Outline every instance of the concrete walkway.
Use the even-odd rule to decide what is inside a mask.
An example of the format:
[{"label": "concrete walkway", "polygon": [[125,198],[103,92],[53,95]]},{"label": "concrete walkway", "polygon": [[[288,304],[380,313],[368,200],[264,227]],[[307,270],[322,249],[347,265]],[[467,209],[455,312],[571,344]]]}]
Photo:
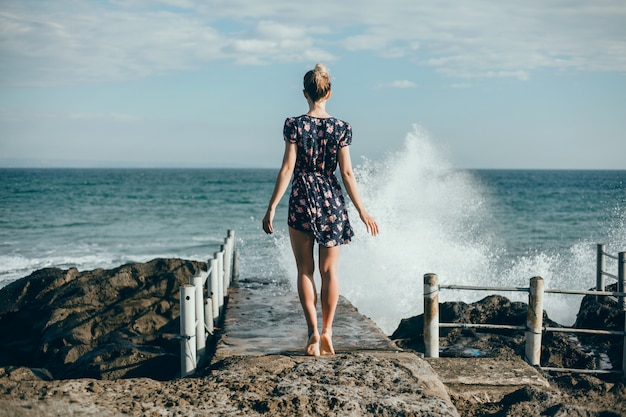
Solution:
[{"label": "concrete walkway", "polygon": [[282,292],[277,288],[260,288],[235,288],[230,290],[228,303],[212,363],[214,372],[236,389],[245,386],[248,392],[255,389],[254,381],[263,381],[262,385],[270,390],[271,394],[262,398],[266,403],[278,405],[270,410],[273,415],[305,415],[344,416],[377,415],[407,415],[441,417],[460,417],[446,389],[427,362],[412,353],[400,351],[370,319],[364,316],[345,298],[340,298],[333,328],[333,341],[336,355],[313,357],[303,355],[307,337],[307,328],[297,294],[290,292]]},{"label": "concrete walkway", "polygon": [[[304,349],[307,339],[307,327],[297,294],[290,292],[274,292],[265,288],[256,289],[248,288],[235,288],[230,291],[228,306],[226,310],[222,334],[218,342],[215,357],[222,358],[230,356],[279,354],[292,355],[303,355]],[[356,351],[400,351],[386,335],[368,318],[359,313],[357,309],[344,298],[340,296],[333,328],[333,343],[337,354]],[[321,313],[318,313],[318,323],[321,331]]]},{"label": "concrete walkway", "polygon": [[[550,385],[537,370],[518,358],[450,358],[422,359],[416,352],[402,352],[369,318],[363,316],[346,298],[340,297],[334,325],[334,345],[337,355],[323,358],[316,366],[327,367],[329,372],[350,362],[362,361],[352,372],[357,374],[361,368],[369,369],[386,361],[391,361],[383,374],[399,367],[410,371],[405,378],[412,384],[420,387],[421,393],[432,399],[434,405],[424,405],[424,397],[412,404],[407,399],[407,407],[419,404],[429,410],[426,415],[458,415],[450,399],[450,394],[457,398],[479,398],[484,402],[495,401],[525,386],[532,386],[549,389]],[[287,357],[290,362],[313,364],[316,359],[304,356],[304,349],[307,338],[305,322],[297,294],[275,288],[235,288],[231,289],[223,327],[220,333],[213,362],[246,362],[261,357],[267,363],[282,363]],[[397,394],[385,393],[392,396]]]}]

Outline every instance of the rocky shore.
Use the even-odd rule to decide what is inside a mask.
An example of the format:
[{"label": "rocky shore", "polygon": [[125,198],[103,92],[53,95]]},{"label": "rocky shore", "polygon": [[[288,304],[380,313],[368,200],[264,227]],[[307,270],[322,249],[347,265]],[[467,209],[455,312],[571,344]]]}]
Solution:
[{"label": "rocky shore", "polygon": [[[227,358],[212,362],[191,378],[179,378],[178,289],[197,270],[206,268],[206,263],[172,259],[157,259],[147,263],[125,265],[115,269],[87,271],[43,269],[0,290],[0,416],[137,416],[268,415],[277,416],[318,415],[331,416],[368,415],[391,416],[451,415],[472,416],[626,416],[626,387],[621,375],[598,376],[564,373],[544,373],[550,387],[527,385],[499,398],[463,391],[446,384],[447,393],[439,394],[442,382],[419,379],[415,367],[430,365],[442,378],[472,364],[472,359],[491,358],[518,360],[523,356],[524,333],[513,331],[486,332],[464,329],[442,330],[442,356],[450,357],[450,361],[413,361],[423,350],[421,316],[404,319],[391,338],[405,351],[396,355],[378,352],[341,353],[329,358],[310,358],[297,354],[258,355]],[[544,336],[542,366],[598,369],[601,365],[621,369],[623,338],[550,333]],[[441,303],[441,321],[524,325],[527,305],[492,295],[476,303]],[[624,316],[609,299],[584,297],[575,327],[624,329]],[[543,319],[552,326],[559,326],[547,317]],[[453,358],[468,358],[460,362]]]}]

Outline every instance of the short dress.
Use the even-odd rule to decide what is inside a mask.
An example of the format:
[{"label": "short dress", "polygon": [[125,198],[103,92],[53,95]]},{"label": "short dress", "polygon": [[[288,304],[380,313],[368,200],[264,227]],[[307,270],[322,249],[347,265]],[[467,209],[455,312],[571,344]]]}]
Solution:
[{"label": "short dress", "polygon": [[288,217],[288,225],[297,230],[312,234],[319,244],[328,247],[349,243],[354,233],[349,221],[343,193],[339,182],[335,174],[338,162],[338,153],[340,148],[351,145],[352,139],[352,130],[349,123],[332,117],[320,118],[304,115],[285,119],[283,132],[285,141],[297,144],[297,157],[295,165],[289,202]]}]

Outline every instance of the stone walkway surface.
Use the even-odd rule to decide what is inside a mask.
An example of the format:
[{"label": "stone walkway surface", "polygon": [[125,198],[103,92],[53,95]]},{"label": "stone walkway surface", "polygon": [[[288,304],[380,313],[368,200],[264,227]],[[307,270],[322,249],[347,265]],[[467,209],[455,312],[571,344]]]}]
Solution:
[{"label": "stone walkway surface", "polygon": [[[333,330],[336,355],[317,358],[307,357],[303,353],[307,338],[305,322],[297,294],[287,291],[272,291],[265,288],[232,288],[213,362],[251,366],[261,358],[265,364],[262,368],[263,378],[280,380],[291,378],[297,387],[299,381],[307,386],[308,395],[315,397],[320,389],[325,392],[329,390],[338,394],[349,387],[360,395],[370,395],[383,401],[392,401],[395,412],[437,416],[458,416],[457,412],[449,396],[466,397],[499,398],[520,388],[529,385],[549,389],[549,384],[537,371],[520,359],[478,358],[448,358],[424,359],[414,352],[403,352],[368,318],[363,315],[345,298],[340,297]],[[347,375],[361,375],[359,383],[348,379]],[[372,381],[366,381],[375,373],[379,375]],[[328,374],[337,377],[332,384]],[[344,392],[342,398],[350,397],[350,392]],[[394,374],[393,383],[387,377]],[[280,368],[281,375],[276,374]],[[253,357],[255,361],[248,363]]]},{"label": "stone walkway surface", "polygon": [[[263,289],[237,288],[231,290],[230,297],[224,320],[223,331],[217,345],[216,357],[221,358],[234,355],[260,355],[275,354],[302,355],[307,339],[307,330],[305,321],[297,294],[290,292],[277,293]],[[359,351],[400,351],[369,318],[363,316],[346,298],[340,297],[333,327],[333,340],[336,353]],[[321,331],[321,316],[318,312],[318,323]]]}]

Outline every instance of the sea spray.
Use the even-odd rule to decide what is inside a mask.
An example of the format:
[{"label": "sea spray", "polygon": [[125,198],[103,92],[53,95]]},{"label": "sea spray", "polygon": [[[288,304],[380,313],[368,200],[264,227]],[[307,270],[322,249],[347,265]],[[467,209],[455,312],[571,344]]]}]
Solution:
[{"label": "sea spray", "polygon": [[[394,331],[401,319],[420,314],[423,307],[422,295],[423,275],[430,272],[437,273],[442,284],[512,287],[527,287],[532,276],[542,276],[546,281],[546,288],[587,289],[595,285],[595,244],[600,242],[579,239],[561,251],[536,246],[517,237],[529,232],[514,230],[527,227],[525,221],[506,220],[494,215],[494,207],[502,208],[485,184],[469,171],[456,169],[424,129],[417,126],[407,134],[403,150],[386,155],[381,161],[367,161],[355,168],[360,189],[367,208],[380,224],[380,234],[376,237],[368,236],[353,207],[349,205],[349,212],[356,235],[351,244],[343,247],[339,268],[342,295],[349,299],[364,315],[371,317],[388,335]],[[551,318],[565,325],[572,325],[582,296],[549,294],[545,307]],[[623,207],[618,206],[608,221],[602,223],[609,231],[598,235],[607,237],[606,242],[614,253],[626,249],[625,215]],[[279,261],[295,289],[295,265],[287,235],[276,240],[279,251]],[[440,301],[476,301],[492,293],[486,292],[441,290]],[[528,294],[524,292],[500,292],[514,301],[527,301]],[[523,252],[509,252],[509,247],[525,245]],[[524,201],[532,206],[535,201]]]},{"label": "sea spray", "polygon": [[[392,332],[401,319],[420,313],[422,308],[422,275],[427,272],[435,272],[445,279],[453,279],[458,283],[474,282],[490,268],[494,256],[490,250],[490,237],[483,218],[485,200],[479,187],[467,173],[454,169],[441,154],[424,131],[417,127],[406,137],[404,150],[388,155],[379,162],[367,161],[357,169],[357,179],[367,209],[376,219],[380,227],[380,234],[375,237],[368,236],[353,207],[349,206],[349,213],[356,235],[352,243],[343,247],[339,268],[342,292],[363,314],[370,317],[387,333]],[[288,276],[295,278],[293,259],[286,262]],[[281,247],[283,254],[291,253],[287,243],[283,241]]]},{"label": "sea spray", "polygon": [[[382,233],[374,238],[367,236],[361,223],[354,220],[357,236],[353,245],[346,246],[340,264],[340,274],[344,295],[356,305],[362,313],[370,317],[387,333],[393,332],[401,319],[420,313],[422,308],[423,273],[433,272],[438,274],[441,280],[459,283],[475,282],[490,268],[496,255],[490,251],[492,238],[484,217],[486,200],[480,187],[468,173],[454,169],[424,130],[417,126],[406,136],[404,150],[387,155],[381,162],[367,162],[359,173],[359,180],[366,205],[379,223]],[[357,213],[351,210],[352,219],[358,219]]]}]

